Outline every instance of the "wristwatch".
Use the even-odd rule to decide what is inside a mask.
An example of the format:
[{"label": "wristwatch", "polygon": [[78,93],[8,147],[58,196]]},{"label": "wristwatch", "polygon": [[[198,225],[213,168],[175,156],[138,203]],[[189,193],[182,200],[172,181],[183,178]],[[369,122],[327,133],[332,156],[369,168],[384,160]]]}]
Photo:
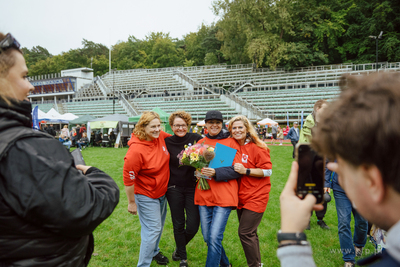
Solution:
[{"label": "wristwatch", "polygon": [[307,239],[306,234],[302,232],[292,233],[282,233],[281,230],[279,230],[277,236],[278,242],[284,241],[288,240],[296,242],[306,241]]},{"label": "wristwatch", "polygon": [[246,173],[247,176],[251,175],[250,174],[250,170],[251,169],[247,168]]}]

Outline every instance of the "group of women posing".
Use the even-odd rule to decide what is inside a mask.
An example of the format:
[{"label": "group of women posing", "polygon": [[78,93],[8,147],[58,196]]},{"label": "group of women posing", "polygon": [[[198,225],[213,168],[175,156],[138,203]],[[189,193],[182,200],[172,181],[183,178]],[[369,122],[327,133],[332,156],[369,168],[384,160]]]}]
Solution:
[{"label": "group of women posing", "polygon": [[[161,131],[161,121],[159,115],[152,111],[144,112],[136,126],[129,144],[129,149],[125,157],[124,174],[124,182],[129,204],[128,211],[132,214],[138,214],[141,225],[141,242],[138,266],[150,266],[153,259],[159,264],[165,265],[170,261],[161,252],[158,246],[165,221],[168,201],[172,218],[176,248],[172,255],[172,259],[180,262],[180,266],[188,266],[186,246],[197,232],[200,223],[204,240],[208,247],[205,267],[221,266],[225,267],[232,266],[222,245],[223,234],[231,211],[237,209],[239,224],[239,235],[247,260],[248,266],[261,266],[261,260],[257,230],[267,205],[271,186],[270,179],[272,166],[267,145],[259,139],[252,125],[245,116],[236,116],[229,121],[228,130],[223,129],[223,118],[220,111],[207,111],[205,119],[208,134],[203,138],[195,133],[187,133],[191,123],[191,115],[184,111],[173,112],[168,121],[175,135],[171,135]],[[212,178],[208,181],[210,190],[200,190],[196,185],[195,169],[188,166],[179,166],[178,154],[183,150],[185,145],[192,145],[197,141],[214,147],[218,142],[237,150],[232,167],[203,168],[201,173]]]}]

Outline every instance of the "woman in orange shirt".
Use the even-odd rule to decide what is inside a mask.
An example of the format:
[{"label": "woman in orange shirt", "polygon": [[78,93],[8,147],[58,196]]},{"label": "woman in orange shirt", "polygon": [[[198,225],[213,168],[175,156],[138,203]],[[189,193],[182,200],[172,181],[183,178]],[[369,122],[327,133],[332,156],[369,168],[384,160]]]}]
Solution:
[{"label": "woman in orange shirt", "polygon": [[[223,236],[225,229],[231,210],[237,208],[238,198],[238,184],[236,179],[242,176],[231,167],[224,167],[215,169],[211,168],[202,168],[202,174],[213,177],[208,181],[210,188],[209,190],[200,190],[197,186],[195,193],[195,204],[199,206],[201,228],[204,240],[207,244],[208,248],[206,264],[205,267],[227,267],[232,266],[229,262],[222,245]],[[226,129],[222,129],[223,119],[221,112],[213,110],[206,113],[205,123],[208,130],[206,137],[197,142],[202,143],[215,147],[216,143],[220,143],[233,148],[237,150],[235,161],[240,159],[240,147],[236,141],[229,137],[229,133]]]},{"label": "woman in orange shirt", "polygon": [[260,223],[268,202],[270,189],[271,188],[270,177],[272,173],[272,164],[270,158],[269,150],[266,144],[259,139],[253,127],[249,121],[245,116],[236,116],[230,120],[228,127],[231,136],[241,145],[241,158],[239,162],[235,162],[234,167],[235,171],[243,175],[239,180],[239,202],[237,212],[239,220],[239,228],[238,232],[245,254],[247,260],[248,266],[253,267],[261,266],[261,259],[259,246],[259,242],[257,234],[257,228]]},{"label": "woman in orange shirt", "polygon": [[130,146],[124,159],[125,161],[123,173],[124,184],[128,200],[128,211],[135,216],[139,211],[139,218],[141,225],[141,241],[138,267],[150,266],[153,259],[159,264],[165,265],[169,263],[168,258],[161,253],[158,247],[163,229],[167,210],[167,201],[165,196],[169,179],[169,160],[170,156],[165,143],[164,139],[172,135],[161,131],[161,121],[159,116],[156,112],[148,111],[142,114],[135,128],[131,139],[128,144]]}]

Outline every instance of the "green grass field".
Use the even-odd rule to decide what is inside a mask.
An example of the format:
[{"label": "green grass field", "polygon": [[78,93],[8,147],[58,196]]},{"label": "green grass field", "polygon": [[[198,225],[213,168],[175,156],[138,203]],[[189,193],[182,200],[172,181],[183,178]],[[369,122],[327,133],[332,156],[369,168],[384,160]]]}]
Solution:
[{"label": "green grass field", "polygon": [[[120,201],[113,214],[94,231],[95,241],[95,250],[89,266],[136,266],[140,247],[140,225],[138,216],[133,216],[127,212],[127,198],[125,194],[122,178],[123,163],[127,148],[105,148],[91,147],[82,152],[87,165],[96,166],[110,175],[117,183],[121,189]],[[262,221],[258,229],[263,266],[280,266],[276,253],[277,245],[276,234],[280,227],[279,196],[285,184],[289,173],[292,160],[292,146],[270,146],[273,166],[273,174],[271,178],[272,187],[268,205]],[[315,214],[311,219],[311,231],[305,231],[312,245],[314,257],[317,266],[343,266],[337,231],[337,219],[334,197],[328,205],[328,211],[324,220],[332,230],[323,230],[318,226]],[[232,211],[226,229],[223,242],[224,247],[230,261],[234,267],[247,267],[245,256],[237,234],[238,224],[236,211]],[[191,267],[199,267],[205,265],[207,249],[202,237],[200,228],[195,238],[188,244],[188,262]],[[169,212],[168,214],[160,244],[161,251],[171,260],[168,266],[179,266],[179,262],[172,262],[171,255],[175,248],[172,223]],[[367,243],[366,250],[373,251],[372,243]],[[151,266],[158,266],[154,261]]]}]

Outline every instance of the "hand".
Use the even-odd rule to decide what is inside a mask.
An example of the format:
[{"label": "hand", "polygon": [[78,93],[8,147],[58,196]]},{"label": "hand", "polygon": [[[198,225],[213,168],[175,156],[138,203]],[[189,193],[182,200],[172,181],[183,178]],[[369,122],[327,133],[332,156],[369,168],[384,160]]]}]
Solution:
[{"label": "hand", "polygon": [[334,162],[328,162],[327,167],[328,169],[339,174],[339,170],[338,163]]},{"label": "hand", "polygon": [[235,163],[234,166],[234,170],[238,173],[243,175],[246,174],[246,168],[242,165],[244,164],[239,163]]},{"label": "hand", "polygon": [[84,173],[82,174],[86,174],[86,171],[93,166],[80,165],[76,165],[76,169],[80,170]]},{"label": "hand", "polygon": [[211,168],[204,167],[206,168],[202,168],[201,172],[202,174],[210,177],[215,176],[215,169]]},{"label": "hand", "polygon": [[328,187],[324,187],[324,193],[327,192],[328,192],[329,195],[330,193],[331,188]]},{"label": "hand", "polygon": [[137,215],[137,207],[136,203],[132,202],[134,203],[129,203],[128,206],[128,212],[133,215]]},{"label": "hand", "polygon": [[133,215],[137,215],[137,207],[136,203],[129,203],[128,206],[128,212],[132,214]]},{"label": "hand", "polygon": [[307,226],[308,226],[312,210],[321,210],[324,208],[322,204],[315,205],[316,199],[312,194],[308,194],[303,200],[298,197],[295,192],[296,191],[298,171],[298,162],[293,162],[290,174],[287,182],[280,196],[281,216],[281,231],[289,233],[303,232]]}]

